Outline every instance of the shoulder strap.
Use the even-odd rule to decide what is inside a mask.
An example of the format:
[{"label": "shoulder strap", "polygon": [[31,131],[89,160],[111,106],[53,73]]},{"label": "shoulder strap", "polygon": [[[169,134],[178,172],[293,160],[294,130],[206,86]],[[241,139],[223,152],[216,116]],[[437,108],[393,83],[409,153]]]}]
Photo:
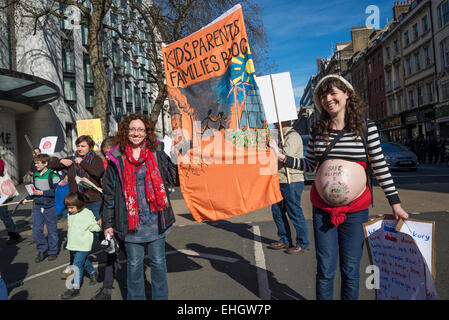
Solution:
[{"label": "shoulder strap", "polygon": [[373,180],[372,173],[373,173],[370,162],[370,155],[369,155],[367,139],[368,135],[368,125],[366,119],[364,119],[364,127],[362,131],[361,137],[364,145],[367,162],[366,163],[366,168],[365,170],[368,184],[371,194],[372,199],[371,204],[373,208],[374,205],[374,199],[373,190],[374,192],[373,185]]},{"label": "shoulder strap", "polygon": [[346,130],[341,130],[334,139],[330,142],[321,156],[318,159],[317,171],[320,166],[321,166],[322,162],[326,159],[328,155],[337,142],[341,139],[346,132]]},{"label": "shoulder strap", "polygon": [[53,171],[49,169],[48,181],[50,189],[54,189],[53,176],[54,171],[53,173]]}]

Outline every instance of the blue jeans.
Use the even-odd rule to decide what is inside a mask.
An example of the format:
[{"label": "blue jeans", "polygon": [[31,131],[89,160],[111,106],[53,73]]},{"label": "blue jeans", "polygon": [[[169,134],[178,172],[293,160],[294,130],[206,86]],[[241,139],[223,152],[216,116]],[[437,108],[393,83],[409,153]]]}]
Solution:
[{"label": "blue jeans", "polygon": [[3,222],[8,233],[18,233],[18,231],[17,227],[9,214],[6,206],[2,206],[4,207],[0,207],[0,218]]},{"label": "blue jeans", "polygon": [[[32,214],[33,214],[33,225],[32,234],[36,244],[37,250],[39,253],[43,253],[48,250],[48,255],[54,255],[58,254],[58,242],[57,217],[55,211],[55,207],[48,208],[44,209],[38,206],[34,206]],[[44,224],[47,228],[48,237],[48,241],[45,237],[44,232]]]},{"label": "blue jeans", "polygon": [[95,218],[97,222],[100,218],[100,211],[102,204],[102,202],[100,201],[98,202],[94,202],[86,203],[85,207],[92,211],[95,217]]},{"label": "blue jeans", "polygon": [[148,243],[137,243],[125,242],[127,258],[127,300],[146,300],[144,278],[144,262],[145,250],[147,247],[148,255],[150,261],[151,275],[152,299],[155,300],[168,300],[168,291],[167,272],[165,254],[165,237]]},{"label": "blue jeans", "polygon": [[77,267],[79,271],[78,275],[78,279],[76,279],[76,277],[77,273],[75,271],[75,275],[72,281],[72,286],[73,284],[74,289],[79,289],[81,286],[83,278],[84,268],[89,275],[90,275],[96,272],[92,264],[88,258],[88,256],[89,252],[77,251],[70,251],[71,259],[72,261],[73,259],[73,265]]},{"label": "blue jeans", "polygon": [[296,182],[289,184],[285,183],[281,183],[280,186],[281,193],[284,199],[280,202],[272,205],[271,209],[274,221],[277,227],[279,237],[281,242],[292,246],[292,239],[291,232],[287,216],[287,214],[296,231],[296,244],[300,247],[305,249],[309,248],[310,244],[308,237],[308,230],[301,206],[301,197],[304,186],[304,182]]},{"label": "blue jeans", "polygon": [[334,291],[334,281],[337,264],[337,258],[340,257],[341,285],[341,300],[354,300],[358,299],[359,289],[359,272],[365,238],[362,223],[368,222],[368,209],[352,213],[348,213],[345,221],[336,228],[330,221],[330,214],[314,206],[313,207],[313,221],[316,250],[317,267],[316,282],[316,296],[317,300],[332,300]]}]

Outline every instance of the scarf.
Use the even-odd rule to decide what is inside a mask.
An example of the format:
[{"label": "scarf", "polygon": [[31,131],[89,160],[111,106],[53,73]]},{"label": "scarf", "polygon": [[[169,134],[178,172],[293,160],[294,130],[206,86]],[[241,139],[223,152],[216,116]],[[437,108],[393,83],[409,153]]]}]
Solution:
[{"label": "scarf", "polygon": [[[371,203],[371,197],[372,197],[368,183],[364,192],[356,199],[350,203],[346,205],[342,206],[331,207],[330,205],[323,201],[315,187],[315,183],[313,183],[310,194],[310,198],[313,205],[326,212],[330,214],[331,223],[337,227],[346,220],[346,214],[363,210],[367,208]],[[366,166],[366,162],[357,162],[365,168]]]},{"label": "scarf", "polygon": [[168,208],[168,201],[165,190],[163,181],[159,172],[156,161],[152,151],[147,146],[145,141],[141,147],[140,155],[138,160],[134,159],[132,148],[129,144],[127,144],[124,162],[124,187],[126,203],[128,214],[128,230],[137,230],[139,225],[138,206],[138,201],[136,191],[136,178],[135,169],[136,169],[144,164],[146,165],[145,182],[145,193],[146,199],[149,204],[151,212],[164,210],[164,209]]},{"label": "scarf", "polygon": [[96,154],[95,153],[93,150],[90,150],[84,157],[79,155],[77,152],[71,159],[75,168],[75,172],[77,176],[82,177],[88,177],[88,174],[81,165],[76,163],[75,160],[75,158],[79,157],[83,158],[83,161],[85,161],[90,164],[92,163],[92,161]]}]

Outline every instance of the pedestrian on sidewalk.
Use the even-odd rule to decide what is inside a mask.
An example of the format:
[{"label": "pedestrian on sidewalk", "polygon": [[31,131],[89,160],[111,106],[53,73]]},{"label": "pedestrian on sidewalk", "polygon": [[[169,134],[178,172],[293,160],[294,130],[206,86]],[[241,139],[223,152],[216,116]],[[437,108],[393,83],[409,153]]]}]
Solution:
[{"label": "pedestrian on sidewalk", "polygon": [[[286,169],[281,163],[278,172],[281,193],[283,197],[283,200],[272,205],[271,209],[273,218],[277,228],[278,241],[270,244],[268,248],[275,249],[285,249],[285,252],[290,254],[294,253],[298,253],[309,248],[310,244],[308,238],[308,230],[301,206],[301,197],[304,186],[304,176],[302,171],[294,169],[288,169],[290,181],[287,177]],[[281,123],[284,139],[284,145],[281,150],[283,154],[298,158],[303,158],[303,145],[301,137],[291,126],[291,121],[285,121]],[[287,217],[288,216],[294,227],[296,232],[296,240],[293,244],[291,231]],[[279,131],[279,124],[275,122],[275,126]]]},{"label": "pedestrian on sidewalk", "polygon": [[95,269],[88,258],[88,255],[92,248],[93,238],[93,232],[98,232],[102,230],[98,224],[92,211],[86,207],[84,196],[79,192],[70,192],[65,199],[65,204],[69,213],[68,218],[67,244],[66,248],[70,251],[71,258],[73,261],[74,277],[72,281],[72,287],[60,296],[63,299],[71,299],[79,295],[80,289],[83,281],[84,269],[88,273],[90,280],[90,285],[95,285],[97,282],[97,273]]},{"label": "pedestrian on sidewalk", "polygon": [[152,295],[153,300],[168,300],[168,292],[167,271],[165,255],[165,239],[174,220],[174,214],[167,194],[166,175],[163,164],[169,157],[159,150],[154,125],[144,114],[132,114],[125,118],[119,125],[115,138],[118,145],[108,153],[110,160],[103,179],[103,192],[104,206],[102,220],[105,235],[116,236],[124,241],[127,260],[127,300],[146,300],[144,276],[144,257],[147,250],[150,262]]},{"label": "pedestrian on sidewalk", "polygon": [[[0,209],[0,218],[4,224],[6,229],[8,233],[9,238],[6,243],[8,245],[17,243],[23,240],[18,231],[18,229],[12,218],[9,214],[8,211],[7,206],[1,206]],[[5,166],[4,162],[0,154],[0,177],[4,177]],[[7,202],[6,200],[5,205]]]},{"label": "pedestrian on sidewalk", "polygon": [[373,121],[363,119],[364,104],[349,82],[339,75],[329,75],[319,81],[314,92],[314,102],[320,112],[320,120],[311,127],[308,149],[305,158],[296,158],[279,153],[276,143],[273,140],[270,144],[281,162],[287,167],[311,172],[317,169],[316,177],[310,193],[313,206],[313,221],[317,263],[316,282],[316,296],[318,300],[333,299],[335,275],[338,257],[340,258],[341,286],[341,299],[350,300],[358,299],[359,289],[359,272],[365,238],[362,224],[368,221],[368,209],[372,199],[369,180],[370,175],[368,169],[372,169],[391,206],[395,219],[409,217],[400,204],[400,200],[381,148],[378,129]]},{"label": "pedestrian on sidewalk", "polygon": [[[58,245],[59,239],[57,225],[57,219],[55,205],[55,190],[57,185],[60,181],[60,177],[51,170],[47,168],[50,158],[48,154],[40,154],[34,157],[34,162],[36,167],[36,171],[31,179],[31,183],[35,189],[32,195],[28,195],[25,199],[21,200],[22,204],[25,200],[34,200],[32,213],[33,221],[32,234],[35,241],[38,254],[35,260],[36,263],[40,263],[48,256],[49,261],[56,260],[58,253]],[[45,238],[44,231],[44,225],[46,226],[48,239]]]}]

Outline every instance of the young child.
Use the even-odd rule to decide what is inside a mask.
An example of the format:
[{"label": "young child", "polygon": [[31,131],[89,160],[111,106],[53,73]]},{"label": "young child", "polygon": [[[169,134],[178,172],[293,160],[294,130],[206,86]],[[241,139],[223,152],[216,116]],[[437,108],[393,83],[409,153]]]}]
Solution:
[{"label": "young child", "polygon": [[[33,229],[32,234],[35,241],[38,253],[35,262],[40,264],[47,256],[49,261],[56,260],[58,253],[58,242],[57,217],[55,213],[55,189],[60,180],[59,176],[51,170],[47,168],[50,158],[47,154],[39,154],[34,157],[34,162],[36,171],[30,180],[35,189],[32,194],[26,197],[27,200],[34,200],[33,213],[32,211],[33,221]],[[44,236],[44,224],[47,228],[48,240]]]},{"label": "young child", "polygon": [[69,213],[68,217],[67,248],[70,252],[71,258],[74,267],[75,273],[72,283],[73,288],[60,295],[62,299],[70,299],[78,296],[83,277],[84,268],[89,275],[91,285],[97,284],[97,273],[87,256],[91,250],[94,236],[92,232],[97,232],[101,231],[101,227],[97,224],[93,212],[85,207],[85,201],[81,193],[77,192],[69,192],[65,198],[64,202]]}]

